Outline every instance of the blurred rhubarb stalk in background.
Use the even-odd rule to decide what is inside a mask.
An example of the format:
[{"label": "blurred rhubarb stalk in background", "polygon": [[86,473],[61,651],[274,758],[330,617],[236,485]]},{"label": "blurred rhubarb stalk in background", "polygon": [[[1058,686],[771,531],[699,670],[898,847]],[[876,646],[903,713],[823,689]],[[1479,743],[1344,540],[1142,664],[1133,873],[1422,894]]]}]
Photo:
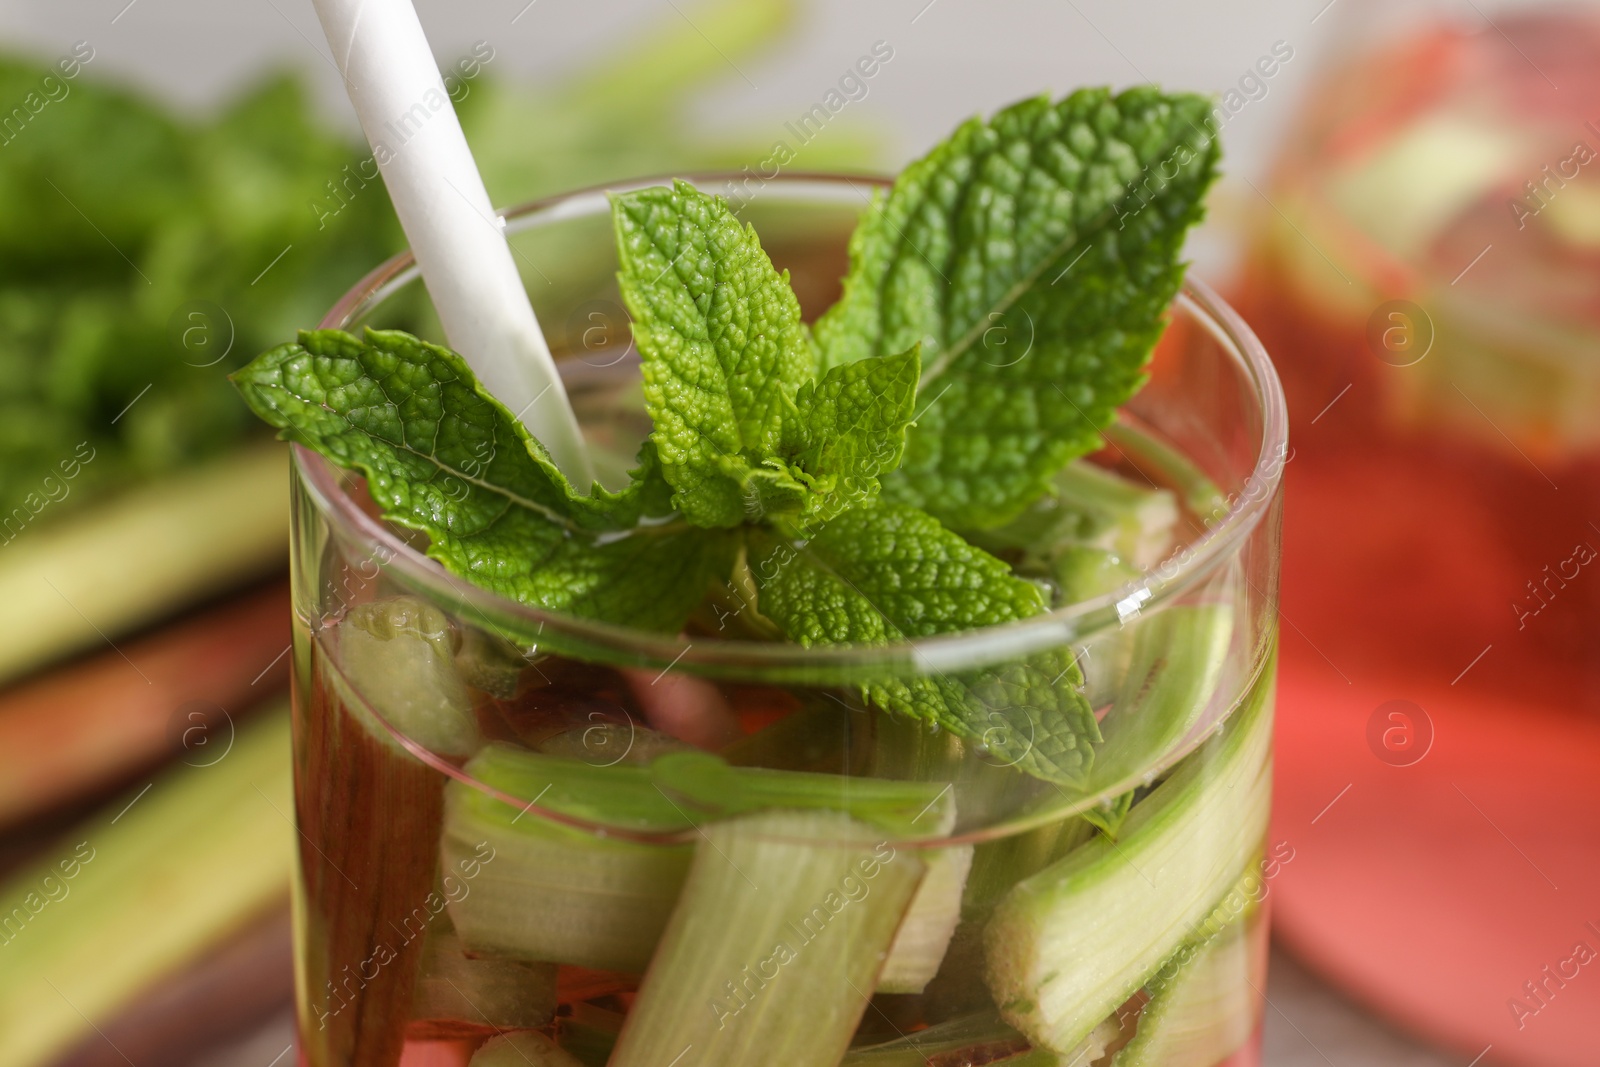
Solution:
[{"label": "blurred rhubarb stalk in background", "polygon": [[[256,997],[288,996],[282,912],[292,854],[286,730],[281,709],[251,710],[284,688],[290,618],[281,586],[260,584],[283,567],[288,541],[287,449],[263,441],[224,376],[266,347],[314,324],[344,291],[401,245],[399,228],[361,148],[318,115],[297,76],[276,75],[200,121],[101,78],[93,58],[79,57],[71,108],[54,109],[0,154],[0,192],[29,208],[0,217],[0,521],[0,597],[13,609],[0,659],[0,806],[0,847],[38,856],[0,888],[0,1062],[10,1067],[50,1063],[76,1045],[70,1063],[112,1061],[166,1056],[152,1025],[187,1052],[238,987],[207,956],[247,969]],[[562,82],[530,88],[495,77],[492,46],[456,63],[437,57],[494,203],[508,204],[615,179],[674,171],[760,169],[785,131],[778,119],[737,129],[697,128],[688,115],[692,97],[794,25],[794,0],[705,0],[683,15],[670,11]],[[827,170],[868,165],[878,141],[849,115],[787,154],[785,168]],[[152,769],[163,758],[203,762],[180,736],[198,714],[213,745],[236,728],[235,748],[216,765]],[[53,66],[31,59],[0,57],[0,89],[19,99]],[[120,788],[130,787],[55,843],[39,844],[66,812],[90,810]],[[716,26],[714,48],[692,26]]]},{"label": "blurred rhubarb stalk in background", "polygon": [[8,878],[0,893],[0,1062],[12,1067],[43,1065],[76,1041],[95,1019],[106,1017],[147,986],[167,978],[269,908],[281,906],[288,893],[293,847],[288,715],[281,706],[238,729],[226,754],[205,766],[179,765],[111,804]]}]

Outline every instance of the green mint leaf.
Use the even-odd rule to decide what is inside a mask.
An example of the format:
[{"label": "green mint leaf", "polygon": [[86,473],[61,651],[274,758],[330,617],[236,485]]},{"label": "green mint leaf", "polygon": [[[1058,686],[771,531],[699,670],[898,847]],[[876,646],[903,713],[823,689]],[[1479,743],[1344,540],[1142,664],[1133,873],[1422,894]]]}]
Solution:
[{"label": "green mint leaf", "polygon": [[979,529],[1007,521],[1046,489],[1050,477],[1070,460],[1100,446],[1099,432],[1144,381],[1144,368],[1183,276],[1179,255],[1185,233],[1202,215],[1202,197],[1215,176],[1219,147],[1207,127],[1209,100],[1141,87],[1114,96],[1107,90],[1081,90],[1058,102],[1039,97],[1008,107],[986,122],[975,118],[900,175],[889,195],[877,199],[853,237],[842,299],[816,324],[816,340],[829,367],[922,345],[924,412],[910,435],[900,472],[884,483],[885,496],[925,508],[958,529]]},{"label": "green mint leaf", "polygon": [[815,373],[816,357],[787,275],[776,272],[750,227],[741,224],[723,201],[679,180],[671,187],[654,187],[616,196],[613,205],[621,292],[634,321],[634,336],[641,354],[645,397],[665,478],[674,487],[674,505],[690,522],[707,527],[732,527],[771,508],[793,509],[806,492],[803,485],[773,464],[798,389]]},{"label": "green mint leaf", "polygon": [[[1046,608],[1039,588],[1015,576],[1004,562],[971,545],[923,511],[900,504],[879,503],[842,512],[800,547],[768,535],[752,535],[751,570],[758,584],[759,609],[793,640],[807,646],[835,644],[873,645],[993,625],[1033,616]],[[1041,653],[991,669],[871,683],[865,687],[867,698],[886,710],[908,715],[985,745],[998,757],[1046,780],[1075,786],[1084,783],[1101,734],[1081,689],[1082,676],[1072,655],[1066,649]]]},{"label": "green mint leaf", "polygon": [[1114,840],[1118,837],[1121,827],[1131,810],[1135,798],[1136,790],[1131,790],[1116,797],[1104,806],[1093,806],[1080,813],[1086,821]]},{"label": "green mint leaf", "polygon": [[803,383],[796,396],[794,415],[785,422],[781,448],[792,471],[813,490],[804,502],[805,517],[826,520],[850,507],[870,500],[879,490],[878,476],[890,472],[899,464],[913,411],[920,368],[919,349],[915,346],[899,354],[829,368],[820,381]]},{"label": "green mint leaf", "polygon": [[728,536],[710,536],[676,521],[638,526],[642,517],[663,517],[668,495],[651,445],[641,452],[641,467],[625,490],[578,496],[523,425],[479,384],[460,355],[398,331],[367,331],[361,340],[340,330],[303,331],[298,341],[268,350],[232,377],[250,407],[283,435],[362,475],[387,521],[429,535],[428,554],[461,577],[522,603],[616,623],[674,632],[702,597],[713,574],[726,572],[733,547]]},{"label": "green mint leaf", "polygon": [[[969,544],[926,513],[911,507],[887,503],[848,510],[816,531],[801,549],[793,549],[776,542],[751,564],[758,583],[761,611],[780,623],[792,639],[806,645],[847,642],[872,644],[977,628],[1032,616],[1045,608],[1040,588],[1013,575],[1008,564]],[[789,556],[800,564],[793,568],[783,563]]]}]

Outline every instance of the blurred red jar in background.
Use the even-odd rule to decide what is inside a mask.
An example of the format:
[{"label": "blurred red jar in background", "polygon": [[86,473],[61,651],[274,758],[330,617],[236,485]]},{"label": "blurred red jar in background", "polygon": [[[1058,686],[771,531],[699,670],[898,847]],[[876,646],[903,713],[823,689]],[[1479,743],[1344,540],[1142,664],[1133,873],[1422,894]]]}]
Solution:
[{"label": "blurred red jar in background", "polygon": [[1344,38],[1286,136],[1234,300],[1279,360],[1291,411],[1293,457],[1286,469],[1278,835],[1294,843],[1298,859],[1283,875],[1275,919],[1290,946],[1389,1016],[1474,1056],[1491,1044],[1485,1063],[1592,1064],[1600,979],[1544,982],[1542,966],[1569,955],[1580,941],[1599,951],[1600,842],[1600,340],[1600,7],[1589,5],[1375,3],[1346,0],[1315,28]]}]

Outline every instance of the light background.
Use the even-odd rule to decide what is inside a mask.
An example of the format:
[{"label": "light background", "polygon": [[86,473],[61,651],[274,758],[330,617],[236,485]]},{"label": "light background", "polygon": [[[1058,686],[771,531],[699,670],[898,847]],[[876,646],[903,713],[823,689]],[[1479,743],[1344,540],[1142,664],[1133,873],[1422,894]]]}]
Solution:
[{"label": "light background", "polygon": [[[1229,89],[1281,40],[1295,53],[1268,83],[1266,95],[1249,102],[1224,127],[1227,176],[1212,202],[1212,218],[1191,250],[1204,274],[1225,274],[1241,218],[1270,208],[1250,184],[1261,185],[1275,139],[1282,135],[1320,60],[1334,48],[1360,0],[808,0],[782,45],[734,67],[698,101],[698,121],[784,136],[782,124],[807,112],[876,41],[888,41],[895,56],[820,137],[851,126],[883,133],[882,158],[894,166],[920,153],[966,117],[1041,91],[1057,93],[1085,84],[1125,85],[1152,79],[1166,86],[1220,94]],[[0,43],[51,57],[86,39],[96,50],[93,74],[122,76],[197,112],[210,109],[270,68],[292,64],[312,78],[330,114],[356,129],[309,0],[0,0]],[[600,53],[627,28],[671,17],[689,19],[715,49],[717,26],[695,21],[694,0],[418,0],[419,10],[440,62],[449,62],[481,39],[495,47],[494,76],[552,80]],[[1373,1021],[1281,956],[1275,960],[1267,1016],[1266,1061],[1269,1067],[1449,1067],[1456,1060],[1427,1051]],[[258,1067],[279,1050],[292,1026],[286,1016],[258,1036],[199,1061],[214,1067]],[[804,148],[793,165],[805,168]]]},{"label": "light background", "polygon": [[[784,137],[783,121],[796,119],[820,100],[850,66],[880,39],[894,48],[894,57],[870,83],[867,98],[849,104],[820,136],[836,136],[849,125],[884,136],[883,161],[897,166],[933,144],[964,118],[1042,91],[1061,92],[1083,85],[1156,81],[1167,86],[1219,94],[1232,87],[1281,40],[1294,54],[1266,84],[1266,95],[1248,102],[1224,127],[1228,174],[1212,202],[1212,218],[1191,251],[1207,276],[1225,272],[1237,222],[1247,212],[1268,209],[1246,180],[1259,184],[1273,145],[1317,65],[1360,0],[801,0],[801,13],[781,45],[735,66],[700,99],[698,121]],[[0,40],[51,56],[84,39],[95,48],[94,74],[120,74],[196,111],[213,107],[268,68],[289,63],[308,72],[331,113],[356,126],[309,0],[0,0]],[[718,27],[698,15],[695,0],[419,0],[417,5],[438,59],[447,64],[481,39],[495,48],[494,75],[553,81],[603,51],[622,34],[667,18],[688,19],[714,49]],[[793,165],[805,168],[804,148]]]}]

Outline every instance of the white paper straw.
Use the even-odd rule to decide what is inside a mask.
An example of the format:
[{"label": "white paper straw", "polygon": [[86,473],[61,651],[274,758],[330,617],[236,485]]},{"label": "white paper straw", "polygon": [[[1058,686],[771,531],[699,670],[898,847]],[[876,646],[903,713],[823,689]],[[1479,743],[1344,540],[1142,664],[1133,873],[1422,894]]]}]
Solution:
[{"label": "white paper straw", "polygon": [[496,217],[411,0],[313,0],[326,37],[451,346],[463,355],[489,391],[521,418],[580,492],[588,492],[592,475],[577,423],[521,280],[501,223]]}]

